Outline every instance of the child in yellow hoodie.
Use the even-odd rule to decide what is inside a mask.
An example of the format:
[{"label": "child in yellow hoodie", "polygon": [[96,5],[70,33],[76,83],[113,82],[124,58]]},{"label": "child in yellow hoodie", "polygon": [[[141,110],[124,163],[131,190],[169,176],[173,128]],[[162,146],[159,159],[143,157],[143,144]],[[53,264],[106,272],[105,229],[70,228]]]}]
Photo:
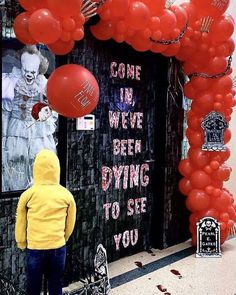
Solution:
[{"label": "child in yellow hoodie", "polygon": [[60,164],[57,155],[52,151],[43,149],[36,156],[33,168],[33,172],[34,184],[21,195],[18,203],[16,217],[15,236],[18,248],[23,249],[27,248],[27,295],[40,295],[42,279],[42,275],[46,273],[48,281],[49,295],[62,295],[62,278],[65,265],[66,253],[66,249],[65,245],[71,234],[74,228],[76,216],[76,207],[74,199],[71,193],[64,187],[59,184],[60,176]]}]

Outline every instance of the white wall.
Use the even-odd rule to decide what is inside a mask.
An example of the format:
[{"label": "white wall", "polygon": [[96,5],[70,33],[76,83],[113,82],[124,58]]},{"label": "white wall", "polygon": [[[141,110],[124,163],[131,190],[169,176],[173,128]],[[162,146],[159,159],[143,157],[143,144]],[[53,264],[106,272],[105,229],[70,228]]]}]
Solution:
[{"label": "white wall", "polygon": [[[234,107],[234,109],[230,123],[230,128],[232,135],[231,141],[227,144],[231,151],[231,156],[227,163],[233,169],[231,175],[230,180],[224,183],[225,187],[229,189],[234,196],[235,201],[236,199],[236,107]],[[235,0],[230,0],[230,5],[228,9],[225,13],[226,13],[230,14],[233,18],[235,22],[235,30],[233,36],[233,38],[236,44],[236,13]],[[236,52],[234,52],[233,57],[232,67],[233,69],[232,77],[236,77]],[[173,5],[177,5],[184,2],[190,2],[187,0],[176,0]]]}]

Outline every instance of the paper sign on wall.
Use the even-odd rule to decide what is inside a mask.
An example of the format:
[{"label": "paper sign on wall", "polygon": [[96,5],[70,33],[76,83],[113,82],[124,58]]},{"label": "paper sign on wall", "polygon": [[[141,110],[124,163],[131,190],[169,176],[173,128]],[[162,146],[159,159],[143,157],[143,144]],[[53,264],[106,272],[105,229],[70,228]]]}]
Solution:
[{"label": "paper sign on wall", "polygon": [[77,118],[76,121],[76,130],[95,130],[95,115],[89,114],[87,115],[86,115],[82,117]]}]

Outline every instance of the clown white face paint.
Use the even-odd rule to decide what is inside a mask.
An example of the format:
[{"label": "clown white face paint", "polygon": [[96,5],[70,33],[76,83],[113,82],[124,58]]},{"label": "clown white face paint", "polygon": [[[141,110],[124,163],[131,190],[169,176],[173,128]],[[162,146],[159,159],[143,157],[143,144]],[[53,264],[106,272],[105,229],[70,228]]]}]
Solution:
[{"label": "clown white face paint", "polygon": [[50,108],[48,107],[50,106],[47,106],[43,107],[40,111],[38,115],[39,117],[39,121],[45,121],[50,117],[52,113]]},{"label": "clown white face paint", "polygon": [[38,55],[34,54],[30,54],[27,52],[26,52],[22,54],[21,59],[22,69],[21,69],[23,77],[28,85],[32,85],[35,81],[38,75],[39,71],[40,59]]}]

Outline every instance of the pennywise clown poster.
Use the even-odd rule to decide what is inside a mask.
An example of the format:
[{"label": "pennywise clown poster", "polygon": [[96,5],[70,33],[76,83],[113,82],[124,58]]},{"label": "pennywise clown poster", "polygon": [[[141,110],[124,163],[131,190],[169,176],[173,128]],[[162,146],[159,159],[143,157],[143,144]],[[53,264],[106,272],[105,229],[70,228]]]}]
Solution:
[{"label": "pennywise clown poster", "polygon": [[[35,156],[41,149],[46,148],[56,152],[57,141],[56,136],[58,114],[54,112],[49,112],[47,104],[46,89],[47,79],[50,73],[55,67],[55,56],[44,49],[34,46],[27,46],[19,45],[17,41],[3,41],[2,76],[2,192],[22,190],[30,186],[32,179],[32,166]],[[37,108],[38,113],[34,112]]]}]

